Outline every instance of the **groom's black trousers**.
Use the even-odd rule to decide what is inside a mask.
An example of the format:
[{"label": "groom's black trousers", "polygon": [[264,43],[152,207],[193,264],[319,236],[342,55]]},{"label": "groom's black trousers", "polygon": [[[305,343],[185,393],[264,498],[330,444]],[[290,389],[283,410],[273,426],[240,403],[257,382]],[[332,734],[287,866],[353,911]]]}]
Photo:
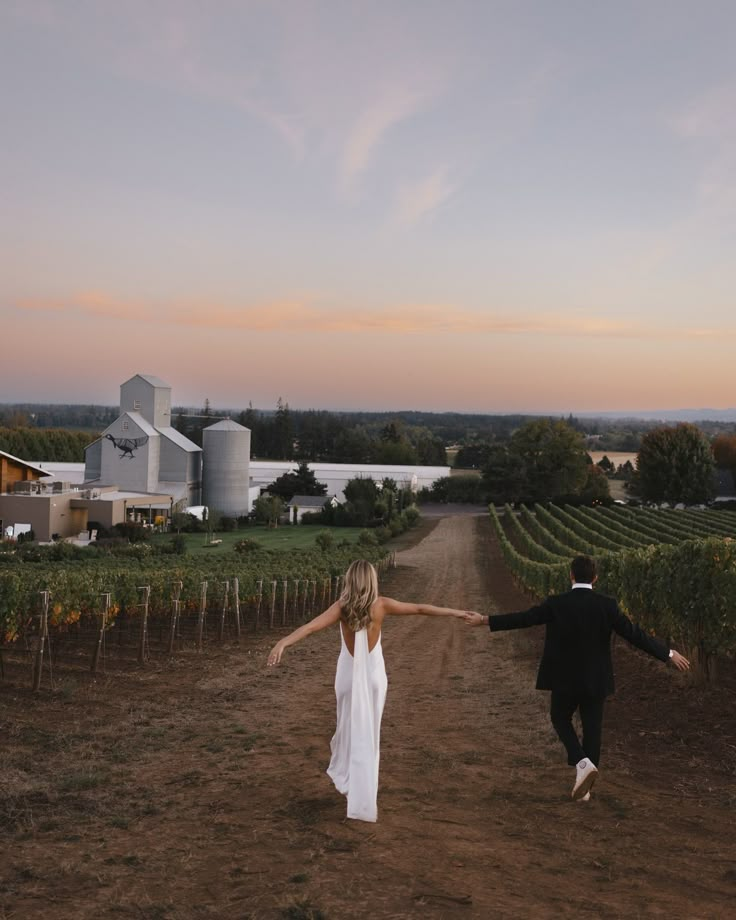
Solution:
[{"label": "groom's black trousers", "polygon": [[[582,759],[587,757],[597,766],[600,760],[604,699],[600,698],[554,691],[551,691],[550,716],[553,726],[566,749],[569,765],[575,765]],[[580,713],[583,733],[582,744],[571,721],[576,710]]]}]

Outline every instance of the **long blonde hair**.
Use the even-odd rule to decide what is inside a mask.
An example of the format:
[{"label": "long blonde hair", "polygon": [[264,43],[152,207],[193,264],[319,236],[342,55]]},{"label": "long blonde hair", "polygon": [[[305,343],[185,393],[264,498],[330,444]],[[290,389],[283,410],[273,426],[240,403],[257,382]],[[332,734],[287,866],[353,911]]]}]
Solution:
[{"label": "long blonde hair", "polygon": [[343,589],[339,599],[347,625],[354,633],[367,627],[371,620],[370,611],[378,596],[378,579],[375,567],[370,563],[364,560],[357,560],[350,565],[345,574]]}]

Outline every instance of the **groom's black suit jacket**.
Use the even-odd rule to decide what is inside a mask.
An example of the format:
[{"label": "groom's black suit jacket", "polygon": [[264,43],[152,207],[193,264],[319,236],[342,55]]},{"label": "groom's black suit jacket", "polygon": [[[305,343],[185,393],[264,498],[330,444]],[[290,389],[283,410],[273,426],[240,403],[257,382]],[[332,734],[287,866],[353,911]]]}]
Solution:
[{"label": "groom's black suit jacket", "polygon": [[555,691],[598,698],[603,698],[614,691],[614,680],[611,656],[611,636],[614,631],[633,645],[664,662],[668,660],[670,650],[664,642],[647,634],[620,612],[615,599],[595,592],[589,588],[579,587],[562,594],[548,597],[542,604],[521,612],[489,616],[490,631],[518,629],[541,624],[546,624],[545,642],[536,685],[537,689]]}]

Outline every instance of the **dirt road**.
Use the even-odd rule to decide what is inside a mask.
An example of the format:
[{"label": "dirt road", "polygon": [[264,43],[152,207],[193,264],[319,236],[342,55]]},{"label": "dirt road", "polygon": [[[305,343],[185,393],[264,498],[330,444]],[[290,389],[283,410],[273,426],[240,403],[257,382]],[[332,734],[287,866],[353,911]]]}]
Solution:
[{"label": "dirt road", "polygon": [[[724,918],[736,916],[736,874],[734,758],[736,681],[729,672],[716,690],[693,690],[659,664],[623,647],[615,649],[620,692],[608,705],[603,770],[591,804],[570,802],[571,773],[546,718],[547,695],[532,690],[540,639],[536,631],[491,635],[450,621],[413,618],[389,622],[383,636],[390,687],[383,724],[378,824],[370,825],[345,819],[345,802],[324,774],[334,722],[333,675],[340,640],[336,632],[324,633],[288,651],[281,668],[268,672],[263,663],[274,636],[249,639],[245,648],[216,649],[198,658],[190,653],[144,673],[125,674],[39,700],[21,690],[2,691],[0,725],[8,744],[0,771],[0,818],[4,823],[0,919],[30,918],[226,918],[340,920],[351,918]],[[398,556],[398,567],[382,584],[383,594],[481,610],[520,609],[530,603],[512,585],[484,517],[461,516],[425,523],[426,539]]]}]

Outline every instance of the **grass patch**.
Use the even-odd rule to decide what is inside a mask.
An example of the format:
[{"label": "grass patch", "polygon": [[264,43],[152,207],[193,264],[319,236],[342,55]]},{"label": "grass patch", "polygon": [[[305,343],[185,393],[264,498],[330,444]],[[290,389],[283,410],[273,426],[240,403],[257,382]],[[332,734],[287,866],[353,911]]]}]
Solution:
[{"label": "grass patch", "polygon": [[[223,542],[216,545],[206,545],[207,534],[182,534],[186,542],[187,552],[198,555],[207,555],[227,553],[233,550],[236,543],[243,539],[252,539],[265,549],[274,550],[313,549],[316,545],[315,540],[317,533],[327,530],[332,533],[336,543],[346,540],[354,543],[362,529],[357,527],[326,527],[307,525],[283,525],[275,529],[268,529],[264,526],[254,526],[231,532],[218,533],[215,537]],[[173,534],[154,534],[151,539],[152,543],[169,543]]]}]

